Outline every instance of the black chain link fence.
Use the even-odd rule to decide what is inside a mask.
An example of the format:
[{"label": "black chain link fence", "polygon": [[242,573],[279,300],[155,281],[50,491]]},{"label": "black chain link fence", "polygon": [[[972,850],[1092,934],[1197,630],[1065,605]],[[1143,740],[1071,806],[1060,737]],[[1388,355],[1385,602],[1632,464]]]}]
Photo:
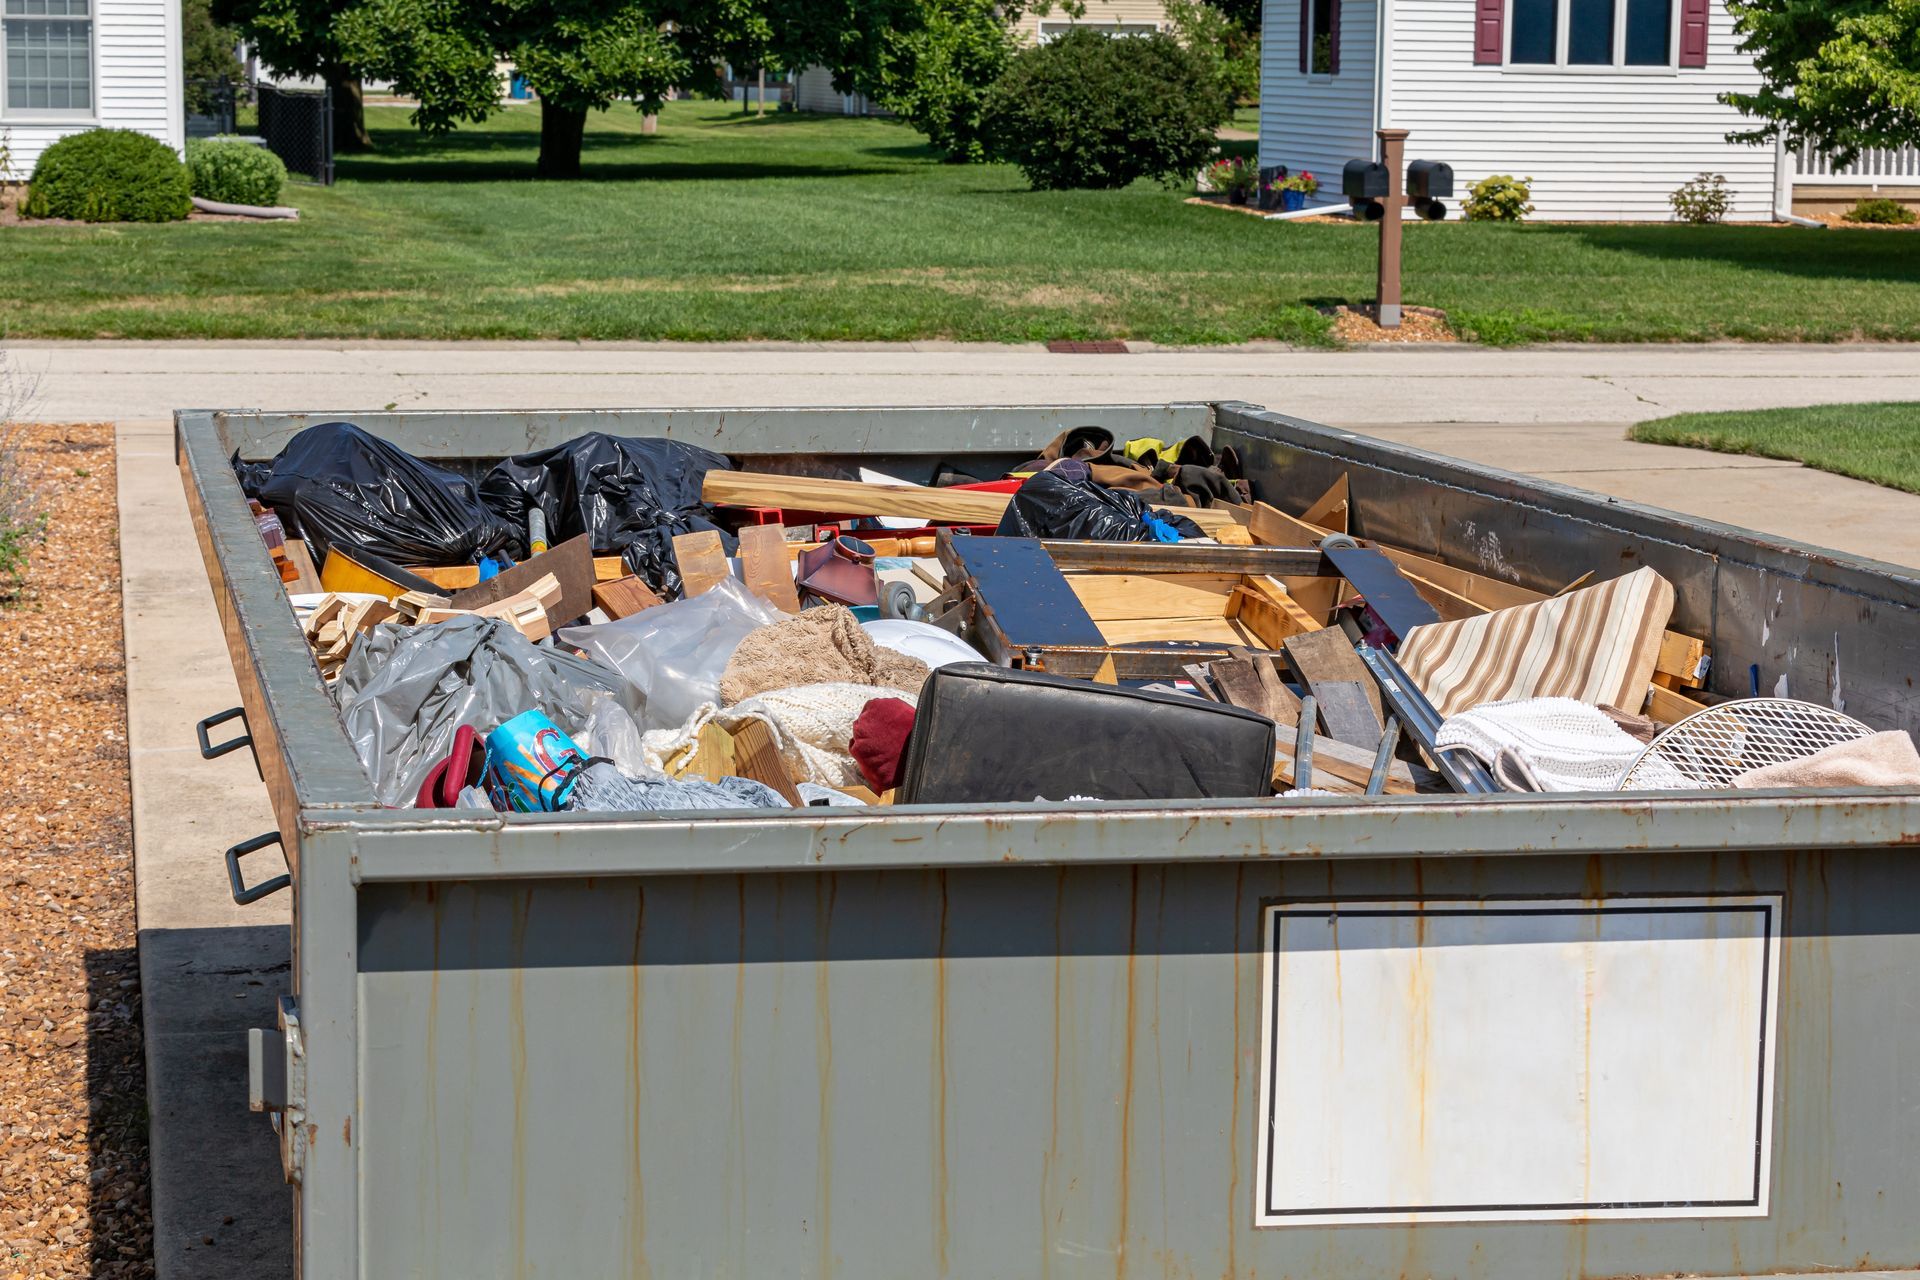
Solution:
[{"label": "black chain link fence", "polygon": [[250,101],[250,86],[236,84],[226,79],[189,79],[184,85],[186,115],[185,130],[188,139],[232,135],[237,131],[237,107],[244,101]]},{"label": "black chain link fence", "polygon": [[300,175],[321,186],[334,183],[334,148],[332,90],[288,90],[265,84],[256,85],[259,131],[269,149],[279,156],[292,174]]}]

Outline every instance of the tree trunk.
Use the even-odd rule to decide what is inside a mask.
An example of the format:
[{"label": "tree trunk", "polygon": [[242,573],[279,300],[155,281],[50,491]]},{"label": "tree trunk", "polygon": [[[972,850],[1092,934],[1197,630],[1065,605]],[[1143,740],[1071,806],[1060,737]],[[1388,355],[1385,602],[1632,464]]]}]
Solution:
[{"label": "tree trunk", "polygon": [[332,92],[334,142],[335,152],[359,152],[371,150],[373,145],[365,123],[363,90],[358,74],[354,70],[336,65],[328,68],[325,79]]},{"label": "tree trunk", "polygon": [[542,178],[576,178],[580,177],[583,137],[587,111],[583,108],[564,108],[543,100],[541,107],[541,139],[536,174]]}]

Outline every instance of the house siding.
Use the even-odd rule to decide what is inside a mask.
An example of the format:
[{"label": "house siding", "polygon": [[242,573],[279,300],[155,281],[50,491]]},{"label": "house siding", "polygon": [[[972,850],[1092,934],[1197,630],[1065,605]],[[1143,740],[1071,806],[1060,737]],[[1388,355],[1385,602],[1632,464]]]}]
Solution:
[{"label": "house siding", "polygon": [[146,133],[181,151],[184,145],[184,109],[181,66],[178,0],[95,0],[94,67],[95,116],[91,119],[53,121],[7,115],[0,97],[0,128],[10,132],[14,168],[21,177],[28,175],[46,147],[63,137],[95,127],[127,128]]},{"label": "house siding", "polygon": [[1655,74],[1559,73],[1515,70],[1474,63],[1474,0],[1386,0],[1392,7],[1388,120],[1411,131],[1407,154],[1447,161],[1454,169],[1463,199],[1470,184],[1494,172],[1532,178],[1537,217],[1567,220],[1669,220],[1671,192],[1703,171],[1725,174],[1734,199],[1729,219],[1764,220],[1772,217],[1775,165],[1773,148],[1728,144],[1724,137],[1745,119],[1716,100],[1720,92],[1756,88],[1760,80],[1749,58],[1741,53],[1724,0],[1710,0],[1707,66]]},{"label": "house siding", "polygon": [[[1300,0],[1266,0],[1263,19],[1259,159],[1261,167],[1286,166],[1291,172],[1313,171],[1323,183],[1320,199],[1338,199],[1341,169],[1349,159],[1371,157],[1375,154],[1374,123],[1375,49],[1378,23],[1375,0],[1340,0],[1338,76],[1308,76],[1300,73]],[[1470,34],[1472,0],[1462,0]]]}]

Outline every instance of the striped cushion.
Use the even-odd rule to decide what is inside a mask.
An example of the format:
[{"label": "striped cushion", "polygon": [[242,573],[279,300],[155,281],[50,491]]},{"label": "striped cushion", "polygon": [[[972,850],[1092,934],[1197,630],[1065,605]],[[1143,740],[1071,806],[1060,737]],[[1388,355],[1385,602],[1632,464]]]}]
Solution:
[{"label": "striped cushion", "polygon": [[1547,600],[1465,619],[1414,628],[1405,638],[1396,657],[1443,717],[1489,702],[1545,696],[1562,696],[1635,713],[1644,702],[1674,601],[1673,585],[1648,567],[1616,579]]}]

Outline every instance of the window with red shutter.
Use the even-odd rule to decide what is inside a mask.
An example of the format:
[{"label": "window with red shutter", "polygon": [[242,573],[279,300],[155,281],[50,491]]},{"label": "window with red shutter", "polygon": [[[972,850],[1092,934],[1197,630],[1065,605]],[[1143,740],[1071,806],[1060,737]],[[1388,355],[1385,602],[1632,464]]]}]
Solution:
[{"label": "window with red shutter", "polygon": [[1710,0],[1682,0],[1679,63],[1680,67],[1706,67],[1708,58],[1708,25]]},{"label": "window with red shutter", "polygon": [[1500,64],[1503,60],[1503,53],[1506,0],[1476,0],[1474,43],[1474,60],[1476,64]]}]

